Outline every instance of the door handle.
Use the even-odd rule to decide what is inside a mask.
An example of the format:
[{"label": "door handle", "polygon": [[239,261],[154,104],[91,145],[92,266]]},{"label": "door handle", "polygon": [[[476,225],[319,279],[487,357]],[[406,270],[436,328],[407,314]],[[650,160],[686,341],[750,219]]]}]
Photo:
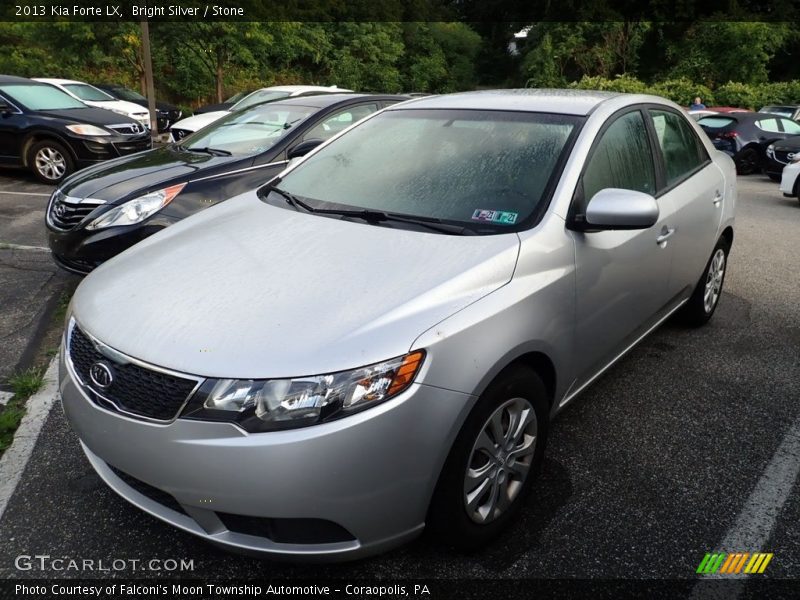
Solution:
[{"label": "door handle", "polygon": [[715,206],[719,207],[721,202],[723,198],[722,194],[717,190],[715,196],[712,201]]},{"label": "door handle", "polygon": [[661,233],[657,239],[657,244],[662,245],[662,247],[666,245],[666,241],[675,233],[676,229],[674,228],[668,228],[664,226],[661,231]]}]

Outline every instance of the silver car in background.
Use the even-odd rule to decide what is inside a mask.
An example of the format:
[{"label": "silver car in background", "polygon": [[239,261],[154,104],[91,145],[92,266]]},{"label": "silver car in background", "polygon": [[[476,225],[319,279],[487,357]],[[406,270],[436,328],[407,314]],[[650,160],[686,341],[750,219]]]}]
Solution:
[{"label": "silver car in background", "polygon": [[675,312],[694,327],[708,321],[718,305],[733,235],[736,182],[734,165],[677,105],[654,96],[551,90],[507,90],[421,98],[388,108],[336,136],[262,188],[219,204],[148,239],[100,267],[81,283],[71,303],[62,351],[60,388],[67,416],[96,472],[121,497],[160,519],[218,545],[283,558],[346,559],[379,552],[413,539],[427,526],[455,547],[472,549],[495,537],[522,510],[543,456],[550,419],[633,346]]}]

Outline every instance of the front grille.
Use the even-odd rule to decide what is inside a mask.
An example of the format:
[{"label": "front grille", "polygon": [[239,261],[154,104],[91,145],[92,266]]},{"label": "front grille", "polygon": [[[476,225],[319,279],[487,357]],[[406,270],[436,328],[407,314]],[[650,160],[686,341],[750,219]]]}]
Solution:
[{"label": "front grille", "polygon": [[176,129],[174,127],[170,129],[174,141],[179,141],[192,132],[188,130],[182,129]]},{"label": "front grille", "polygon": [[122,135],[137,135],[143,133],[145,129],[141,124],[137,123],[122,123],[124,124],[109,125],[108,127],[118,133]]},{"label": "front grille", "polygon": [[168,493],[136,478],[126,473],[107,463],[106,463],[113,473],[131,488],[157,503],[165,507],[185,515],[186,514],[182,507],[174,497]]},{"label": "front grille", "polygon": [[267,538],[276,543],[297,544],[320,544],[348,542],[356,539],[351,533],[341,526],[331,521],[313,518],[273,518],[257,517],[217,512],[218,516],[228,530],[232,532]]},{"label": "front grille", "polygon": [[[143,367],[131,362],[123,364],[111,360],[97,350],[93,342],[76,325],[72,325],[69,341],[69,357],[80,380],[90,392],[90,396],[100,406],[132,415],[162,421],[168,421],[177,417],[185,402],[198,384],[197,380],[184,378]],[[103,363],[111,373],[111,384],[104,389],[98,386],[90,376],[90,369],[97,363]]]},{"label": "front grille", "polygon": [[791,160],[789,156],[791,153],[794,157],[795,152],[798,152],[776,150],[774,153],[774,158],[779,162],[786,164]]},{"label": "front grille", "polygon": [[50,224],[55,228],[64,231],[69,231],[75,228],[79,224],[95,209],[105,202],[98,200],[73,198],[65,195],[58,189],[52,197],[48,212]]}]

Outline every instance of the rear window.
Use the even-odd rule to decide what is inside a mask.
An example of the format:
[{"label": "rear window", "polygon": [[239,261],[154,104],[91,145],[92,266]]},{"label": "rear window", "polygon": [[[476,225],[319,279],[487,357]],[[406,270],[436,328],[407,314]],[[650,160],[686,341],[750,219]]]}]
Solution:
[{"label": "rear window", "polygon": [[774,114],[788,118],[792,117],[794,111],[790,108],[786,107],[774,106],[767,106],[762,108],[761,108],[759,112],[766,113]]},{"label": "rear window", "polygon": [[698,122],[700,126],[708,128],[715,129],[723,128],[736,122],[737,120],[729,117],[713,116],[701,118]]}]

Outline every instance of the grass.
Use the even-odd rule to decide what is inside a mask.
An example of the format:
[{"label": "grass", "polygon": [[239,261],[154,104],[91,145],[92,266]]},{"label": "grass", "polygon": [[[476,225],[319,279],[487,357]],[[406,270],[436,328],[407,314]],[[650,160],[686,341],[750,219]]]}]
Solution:
[{"label": "grass", "polygon": [[24,371],[19,372],[9,377],[8,382],[11,387],[14,396],[0,412],[0,454],[9,447],[13,439],[14,433],[18,427],[25,413],[24,402],[41,388],[44,380],[44,368],[31,368]]},{"label": "grass", "polygon": [[64,321],[71,298],[71,294],[65,292],[60,295],[59,301],[53,314],[53,318],[60,323]]}]

